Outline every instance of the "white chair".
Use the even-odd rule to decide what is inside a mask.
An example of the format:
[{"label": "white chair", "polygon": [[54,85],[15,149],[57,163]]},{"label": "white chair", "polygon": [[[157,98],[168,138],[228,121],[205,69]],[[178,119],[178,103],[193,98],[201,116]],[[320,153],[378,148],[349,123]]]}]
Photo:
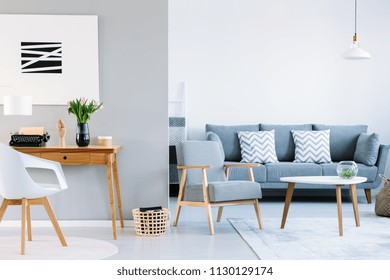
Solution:
[{"label": "white chair", "polygon": [[[30,205],[43,205],[60,240],[62,246],[67,246],[66,242],[57,220],[48,200],[47,196],[60,192],[68,188],[65,177],[62,170],[61,165],[57,162],[46,160],[25,154],[21,153],[6,145],[0,143],[0,195],[4,198],[0,208],[0,223],[9,205],[22,205],[21,236],[21,254],[25,255],[25,240],[26,224],[27,222],[28,241],[32,240],[31,224],[30,209]],[[34,182],[27,171],[27,168],[34,168],[53,170],[58,180],[58,184],[46,184]]]}]

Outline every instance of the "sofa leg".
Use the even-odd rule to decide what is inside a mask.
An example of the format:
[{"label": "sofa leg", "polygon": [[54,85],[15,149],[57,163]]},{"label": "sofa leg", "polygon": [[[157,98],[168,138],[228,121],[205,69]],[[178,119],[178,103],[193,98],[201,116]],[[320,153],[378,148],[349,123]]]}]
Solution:
[{"label": "sofa leg", "polygon": [[367,203],[370,204],[371,204],[372,200],[371,195],[371,189],[364,189],[366,198],[367,199]]}]

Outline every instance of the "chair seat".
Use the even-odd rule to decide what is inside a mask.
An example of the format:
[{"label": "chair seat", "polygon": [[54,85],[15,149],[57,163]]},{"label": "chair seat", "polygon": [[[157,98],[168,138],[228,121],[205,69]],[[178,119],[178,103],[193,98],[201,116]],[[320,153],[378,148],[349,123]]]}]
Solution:
[{"label": "chair seat", "polygon": [[[256,182],[246,181],[216,181],[214,182],[209,182],[209,196],[211,202],[219,202],[232,201],[252,199],[258,199],[262,198],[262,194],[260,184]],[[192,185],[186,186],[184,198],[185,201],[189,201],[202,202],[204,201],[202,193],[202,184],[194,184]]]},{"label": "chair seat", "polygon": [[26,190],[24,194],[23,195],[19,194],[18,196],[14,196],[10,197],[10,196],[5,197],[5,198],[10,199],[21,199],[25,198],[32,199],[44,197],[49,196],[58,192],[61,192],[62,190],[59,185],[55,184],[41,183],[33,183],[39,187],[33,190]]},{"label": "chair seat", "polygon": [[62,191],[61,187],[57,184],[41,183],[37,183],[42,189],[43,196],[48,196]]}]

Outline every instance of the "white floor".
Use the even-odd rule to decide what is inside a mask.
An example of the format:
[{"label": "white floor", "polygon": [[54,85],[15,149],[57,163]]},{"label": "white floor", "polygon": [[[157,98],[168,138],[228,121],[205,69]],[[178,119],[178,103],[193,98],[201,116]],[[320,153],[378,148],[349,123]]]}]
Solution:
[{"label": "white floor", "polygon": [[[118,228],[118,239],[113,241],[111,226],[101,227],[87,227],[61,226],[65,236],[73,236],[95,238],[112,242],[119,247],[119,252],[109,259],[122,260],[126,259],[139,260],[163,259],[168,260],[198,260],[207,259],[222,260],[226,259],[235,260],[254,260],[258,258],[241,238],[230,224],[226,218],[245,217],[255,217],[253,206],[225,206],[223,218],[220,223],[214,223],[215,231],[215,236],[210,236],[204,209],[193,207],[183,207],[181,213],[178,226],[174,227],[170,226],[166,234],[158,237],[146,237],[136,235],[134,228],[131,224],[123,228]],[[337,222],[337,213],[335,197],[293,197],[288,217],[330,217],[335,219],[335,226]],[[267,197],[260,201],[261,214],[263,218],[281,218],[284,204],[284,197],[271,198]],[[363,215],[368,212],[374,213],[375,200],[372,204],[367,204],[362,190],[358,190],[359,212]],[[343,217],[353,217],[353,209],[348,196],[343,196]],[[15,235],[20,234],[20,227],[0,226],[0,234]],[[37,227],[33,229],[33,234],[55,234],[53,229],[49,227]],[[173,216],[175,211],[176,199],[171,197],[170,202],[171,215]],[[217,209],[213,209],[215,218]],[[268,227],[265,222],[264,227]],[[375,191],[372,196],[375,197]]]}]

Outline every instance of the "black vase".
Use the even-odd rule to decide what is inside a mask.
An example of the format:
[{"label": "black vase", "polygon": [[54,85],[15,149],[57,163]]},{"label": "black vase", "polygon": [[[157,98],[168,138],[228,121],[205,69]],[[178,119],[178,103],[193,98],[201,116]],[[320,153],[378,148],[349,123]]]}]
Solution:
[{"label": "black vase", "polygon": [[90,142],[90,138],[89,131],[88,123],[77,123],[76,140],[77,145],[80,147],[84,147],[88,146]]}]

